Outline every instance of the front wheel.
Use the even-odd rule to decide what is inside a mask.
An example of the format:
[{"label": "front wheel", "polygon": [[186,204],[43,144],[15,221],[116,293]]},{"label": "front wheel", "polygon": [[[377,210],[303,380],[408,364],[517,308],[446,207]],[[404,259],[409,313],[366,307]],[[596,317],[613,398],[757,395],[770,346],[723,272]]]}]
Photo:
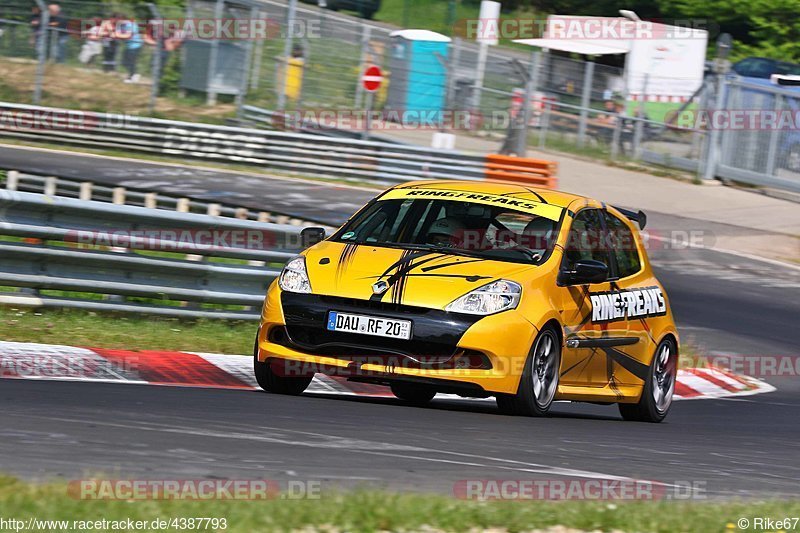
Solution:
[{"label": "front wheel", "polygon": [[414,405],[424,405],[428,403],[434,398],[436,391],[427,387],[406,383],[396,382],[398,383],[392,383],[390,387],[393,394],[398,398]]},{"label": "front wheel", "polygon": [[618,404],[620,413],[625,420],[657,423],[662,421],[666,416],[671,405],[674,392],[677,374],[677,348],[672,338],[667,338],[659,343],[648,372],[639,402],[634,404]]},{"label": "front wheel", "polygon": [[254,375],[259,386],[265,391],[273,393],[288,395],[298,395],[304,392],[313,379],[313,375],[305,377],[297,377],[279,376],[273,370],[269,361],[263,362],[259,361],[258,356],[258,339],[256,338],[254,349]]},{"label": "front wheel", "polygon": [[545,416],[553,403],[558,386],[559,378],[561,347],[557,333],[552,327],[547,327],[540,332],[526,361],[516,394],[498,394],[496,398],[497,404],[502,413],[527,416]]}]

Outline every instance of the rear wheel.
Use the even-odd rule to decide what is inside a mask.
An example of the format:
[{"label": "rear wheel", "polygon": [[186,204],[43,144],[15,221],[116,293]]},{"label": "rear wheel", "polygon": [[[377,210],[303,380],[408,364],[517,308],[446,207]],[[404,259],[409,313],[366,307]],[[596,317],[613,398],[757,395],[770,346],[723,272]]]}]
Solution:
[{"label": "rear wheel", "polygon": [[496,396],[497,404],[502,413],[527,416],[545,416],[551,407],[558,387],[560,363],[560,352],[561,348],[558,335],[554,329],[548,326],[540,332],[526,361],[516,394],[500,394]]},{"label": "rear wheel", "polygon": [[259,386],[265,391],[279,394],[292,395],[299,395],[306,389],[313,379],[313,375],[306,377],[290,377],[277,375],[273,370],[269,361],[263,362],[259,361],[258,356],[258,338],[256,338],[254,349],[254,375]]},{"label": "rear wheel", "polygon": [[639,402],[634,404],[618,404],[620,413],[625,420],[660,423],[665,417],[671,405],[675,387],[677,372],[677,347],[671,337],[660,342],[657,348],[647,376]]},{"label": "rear wheel", "polygon": [[390,387],[393,394],[398,398],[414,405],[424,405],[430,402],[436,394],[436,391],[427,387],[414,384],[397,382],[399,383],[392,383]]}]

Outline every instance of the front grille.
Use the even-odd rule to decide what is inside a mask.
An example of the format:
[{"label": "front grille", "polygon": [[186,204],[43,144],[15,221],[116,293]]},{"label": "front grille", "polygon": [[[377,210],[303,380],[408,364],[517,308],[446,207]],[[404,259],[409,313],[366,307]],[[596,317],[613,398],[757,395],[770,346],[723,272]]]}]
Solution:
[{"label": "front grille", "polygon": [[[418,360],[426,359],[432,363],[446,361],[458,352],[457,344],[468,328],[481,317],[446,312],[441,310],[401,305],[386,302],[283,292],[281,298],[289,341],[307,352],[336,356],[394,354],[406,355]],[[326,330],[327,318],[329,311],[371,315],[412,321],[412,338],[408,340],[396,339],[338,331]]]}]

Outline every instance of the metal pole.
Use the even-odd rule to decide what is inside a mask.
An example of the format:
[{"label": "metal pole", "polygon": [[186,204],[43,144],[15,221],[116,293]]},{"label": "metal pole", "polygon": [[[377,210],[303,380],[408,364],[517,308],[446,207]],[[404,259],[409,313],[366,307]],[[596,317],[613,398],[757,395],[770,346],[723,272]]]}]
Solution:
[{"label": "metal pole", "polygon": [[283,110],[286,104],[285,86],[288,72],[288,60],[291,55],[293,40],[293,32],[296,10],[297,0],[289,0],[286,26],[287,26],[282,59],[283,63],[283,71],[280,77],[280,83],[278,89],[278,93],[277,110]]},{"label": "metal pole", "polygon": [[473,85],[472,104],[472,109],[480,109],[481,95],[482,90],[489,45],[483,40],[479,45],[479,53],[476,68],[475,81]]},{"label": "metal pole", "polygon": [[49,13],[47,5],[43,0],[36,0],[36,4],[40,10],[39,33],[37,44],[38,62],[36,70],[35,83],[33,99],[33,103],[37,105],[40,103],[41,99],[42,88],[45,68],[45,64],[47,59],[47,50],[46,46],[47,40],[47,34],[49,23]]},{"label": "metal pole", "polygon": [[370,90],[367,95],[366,115],[365,126],[365,130],[363,136],[363,140],[369,140],[370,131],[371,127],[371,115],[373,106],[374,92]]},{"label": "metal pole", "polygon": [[452,42],[451,49],[451,53],[448,64],[446,99],[447,109],[454,110],[456,106],[454,101],[455,93],[456,73],[460,59],[461,47],[461,40],[459,37],[455,37]]},{"label": "metal pole", "polygon": [[[245,44],[245,60],[242,66],[244,70],[241,77],[239,91],[235,98],[237,106],[237,116],[241,118],[242,116],[242,108],[244,104],[248,86],[248,80],[250,76],[249,70],[252,64],[254,48],[254,44],[252,40],[247,40]],[[258,18],[259,10],[256,8],[252,7],[250,11],[250,17],[252,21]]]},{"label": "metal pole", "polygon": [[[250,89],[256,89],[258,86],[260,76],[260,72],[263,56],[263,52],[264,40],[259,39],[255,49],[254,58],[251,70]],[[257,16],[260,19],[262,15],[260,10],[256,10]]]},{"label": "metal pole", "polygon": [[[707,161],[704,170],[703,179],[712,180],[716,177],[716,169],[720,155],[719,146],[720,132],[719,128],[712,127],[708,136],[709,148],[707,152]],[[717,92],[715,106],[716,110],[721,111],[726,106],[726,97],[727,85],[725,82],[725,75],[723,68],[719,68],[717,74]]]},{"label": "metal pole", "polygon": [[518,126],[519,130],[517,134],[515,154],[519,157],[525,157],[528,143],[528,128],[531,118],[532,113],[531,100],[538,87],[539,68],[541,59],[541,52],[535,49],[531,54],[529,73],[523,97],[522,107],[519,113],[522,122]]},{"label": "metal pole", "polygon": [[[777,127],[770,132],[770,140],[768,150],[766,165],[766,174],[770,176],[774,175],[776,159],[777,157],[777,147],[779,139],[779,131]],[[778,113],[780,113],[783,106],[784,96],[778,93],[775,97],[775,108]]]},{"label": "metal pole", "polygon": [[[217,93],[213,90],[214,78],[216,72],[216,68],[219,42],[218,38],[211,41],[209,55],[209,60],[206,84],[207,96],[207,105],[215,105]],[[224,0],[217,0],[215,7],[215,20],[221,20],[223,15],[224,5]]]},{"label": "metal pole", "polygon": [[633,155],[634,159],[640,159],[641,155],[641,145],[644,131],[646,114],[644,108],[647,102],[647,96],[649,80],[649,73],[645,73],[644,77],[642,93],[641,94],[641,103],[637,108],[636,117],[636,121],[633,140]]},{"label": "metal pole", "polygon": [[148,108],[150,115],[154,113],[159,90],[162,65],[161,64],[163,40],[164,38],[164,29],[161,23],[161,15],[155,4],[149,2],[148,7],[152,15],[157,22],[150,27],[157,33],[154,35],[155,41],[155,49],[153,59],[153,67],[151,89],[150,99]]},{"label": "metal pole", "polygon": [[[363,22],[362,24],[361,51],[360,57],[359,72],[363,72],[368,59],[370,37],[371,35],[371,27]],[[355,96],[355,107],[360,108],[362,104],[363,94],[364,91],[362,81],[358,78]]]},{"label": "metal pole", "polygon": [[591,94],[593,82],[593,76],[595,65],[594,61],[587,61],[585,65],[584,81],[581,98],[581,106],[580,117],[578,127],[577,146],[582,147],[585,143],[585,138],[589,113],[591,102]]}]

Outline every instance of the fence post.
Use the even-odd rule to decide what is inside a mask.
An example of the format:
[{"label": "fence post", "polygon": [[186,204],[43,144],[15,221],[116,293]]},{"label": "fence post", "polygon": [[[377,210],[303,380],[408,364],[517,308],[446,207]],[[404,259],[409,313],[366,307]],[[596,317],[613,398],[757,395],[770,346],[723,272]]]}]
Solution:
[{"label": "fence post", "polygon": [[283,54],[281,58],[283,65],[282,72],[279,78],[278,91],[277,110],[281,111],[284,110],[286,103],[286,85],[288,65],[288,61],[292,51],[293,33],[297,0],[289,0],[286,23],[286,33]]},{"label": "fence post", "polygon": [[584,76],[584,81],[581,98],[581,108],[578,129],[577,146],[583,147],[585,140],[589,110],[591,103],[591,94],[593,81],[594,67],[595,65],[593,61],[588,61],[585,63]]},{"label": "fence post", "polygon": [[6,178],[6,189],[14,191],[18,189],[19,181],[19,172],[15,170],[8,170]]},{"label": "fence post", "polygon": [[360,109],[362,105],[363,95],[364,90],[361,82],[360,75],[363,71],[369,54],[369,49],[371,33],[371,27],[368,25],[362,22],[361,53],[358,67],[359,71],[359,75],[357,81],[355,97],[355,109]]},{"label": "fence post", "polygon": [[[217,94],[212,86],[216,69],[219,44],[219,38],[211,39],[209,54],[208,67],[206,82],[207,98],[207,105],[216,105]],[[222,19],[224,7],[224,0],[216,0],[215,7],[214,16],[217,21]]]},{"label": "fence post", "polygon": [[81,182],[79,186],[79,199],[86,201],[91,201],[92,197],[92,193],[93,183],[91,182]]},{"label": "fence post", "polygon": [[[250,89],[257,89],[259,81],[261,65],[263,57],[263,53],[264,39],[258,39],[254,54],[254,58],[252,63],[250,81]],[[257,9],[257,17],[261,19],[261,11]],[[267,24],[269,24],[269,19],[267,19]]]},{"label": "fence post", "polygon": [[635,126],[632,150],[634,159],[641,159],[641,146],[644,130],[646,118],[646,114],[644,108],[647,102],[647,96],[649,80],[649,73],[644,73],[643,87],[640,100],[641,104],[637,107],[635,115]]},{"label": "fence post", "polygon": [[159,91],[161,72],[162,67],[161,62],[162,56],[161,51],[164,44],[164,30],[160,13],[154,3],[149,3],[148,7],[152,15],[156,21],[155,28],[156,33],[155,38],[155,47],[153,55],[153,67],[151,87],[151,91],[148,109],[151,116],[155,109],[157,99]]},{"label": "fence post", "polygon": [[457,71],[461,53],[461,39],[458,37],[454,37],[452,41],[451,52],[449,59],[447,76],[446,101],[447,109],[451,110],[455,110],[455,104],[454,100],[455,96],[455,87],[457,76]]},{"label": "fence post", "polygon": [[523,98],[522,107],[519,112],[522,120],[520,125],[520,129],[517,135],[517,145],[515,151],[518,157],[526,157],[528,134],[528,129],[532,113],[531,104],[531,100],[538,86],[539,69],[541,54],[539,50],[533,50],[531,56],[528,77]]},{"label": "fence post", "polygon": [[[770,139],[769,143],[766,168],[765,173],[770,176],[773,176],[775,172],[775,166],[777,155],[777,149],[779,138],[779,128],[773,128],[770,133]],[[780,94],[775,94],[775,110],[780,113],[783,106],[784,96]]]},{"label": "fence post", "polygon": [[39,33],[36,45],[37,49],[38,61],[36,70],[33,100],[34,105],[40,105],[45,66],[47,58],[47,51],[46,47],[47,39],[47,33],[49,25],[49,13],[47,4],[42,0],[36,0],[36,4],[40,10]]},{"label": "fence post", "polygon": [[[716,171],[720,156],[719,142],[720,136],[720,129],[712,127],[708,136],[709,147],[707,151],[707,159],[704,171],[703,179],[712,180],[716,177]],[[720,68],[717,74],[717,87],[714,110],[720,111],[724,109],[726,102],[727,85],[724,74]]]},{"label": "fence post", "polygon": [[57,191],[57,178],[54,176],[49,176],[45,178],[43,194],[46,196],[55,196]]},{"label": "fence post", "polygon": [[[235,100],[237,107],[237,117],[242,118],[242,107],[245,102],[245,96],[247,92],[249,78],[253,55],[254,45],[252,39],[247,39],[245,45],[246,49],[245,54],[245,59],[241,67],[243,70],[238,93],[235,98]],[[250,18],[252,22],[258,17],[258,9],[251,8],[250,13]]]}]

